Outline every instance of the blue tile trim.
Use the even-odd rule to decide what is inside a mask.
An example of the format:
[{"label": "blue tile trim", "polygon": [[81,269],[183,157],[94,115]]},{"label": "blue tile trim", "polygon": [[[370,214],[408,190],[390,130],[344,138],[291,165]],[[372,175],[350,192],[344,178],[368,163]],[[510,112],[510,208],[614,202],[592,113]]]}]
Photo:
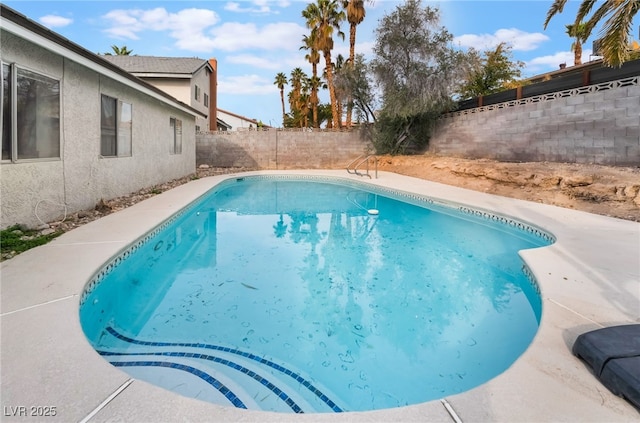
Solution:
[{"label": "blue tile trim", "polygon": [[140,345],[160,347],[173,347],[177,346],[186,347],[191,347],[221,351],[242,356],[273,368],[292,378],[302,384],[319,398],[335,412],[344,412],[341,408],[308,381],[296,373],[282,366],[258,356],[232,348],[208,344],[194,343],[182,343],[160,342],[142,341],[127,337],[121,334],[111,327],[107,327],[106,331],[110,334],[119,339],[129,343]]},{"label": "blue tile trim", "polygon": [[133,361],[131,362],[111,362],[111,364],[117,367],[165,367],[188,372],[200,378],[215,388],[227,398],[235,407],[240,408],[247,409],[244,403],[231,391],[223,384],[212,376],[193,367],[171,362],[149,361]]},{"label": "blue tile trim", "polygon": [[241,372],[251,377],[266,387],[282,400],[296,413],[301,414],[305,412],[284,392],[265,378],[245,367],[228,360],[218,357],[196,353],[182,352],[153,352],[147,353],[143,352],[135,353],[112,352],[96,350],[102,356],[162,356],[170,357],[191,358],[201,359],[214,362],[225,365]]}]

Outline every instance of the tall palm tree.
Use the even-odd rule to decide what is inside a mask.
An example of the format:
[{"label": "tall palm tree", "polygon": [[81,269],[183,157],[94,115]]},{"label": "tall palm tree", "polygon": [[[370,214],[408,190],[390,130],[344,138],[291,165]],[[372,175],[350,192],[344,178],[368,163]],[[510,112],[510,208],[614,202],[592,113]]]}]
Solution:
[{"label": "tall palm tree", "polygon": [[306,101],[303,94],[303,86],[304,82],[307,78],[307,76],[301,68],[298,67],[293,69],[290,76],[290,81],[292,88],[292,90],[289,95],[289,100],[292,118],[293,118],[294,126],[302,127],[303,123],[302,108],[303,110],[302,103]]},{"label": "tall palm tree", "polygon": [[325,70],[329,91],[332,110],[332,116],[334,127],[338,128],[340,124],[337,107],[331,58],[331,54],[334,44],[333,38],[334,32],[344,40],[344,34],[340,29],[340,24],[345,18],[344,12],[339,8],[337,0],[317,0],[317,3],[311,3],[302,11],[302,15],[306,20],[307,27],[316,32],[316,47],[318,51],[322,51],[325,61]]},{"label": "tall palm tree", "polygon": [[587,28],[585,23],[581,22],[579,23],[566,25],[566,31],[569,36],[575,39],[572,44],[571,48],[574,53],[574,65],[578,65],[582,64],[582,46],[586,41],[589,35],[587,32]]},{"label": "tall palm tree", "polygon": [[[591,12],[597,0],[582,0],[575,20],[575,24],[585,21],[585,31],[587,38],[595,27],[602,19],[607,18],[603,25],[601,41],[603,61],[610,66],[619,66],[630,58],[629,43],[629,36],[633,19],[640,9],[640,0],[609,0],[602,2],[588,20],[584,20]],[[555,0],[548,11],[544,26],[545,30],[551,18],[562,11],[568,0]]]},{"label": "tall palm tree", "polygon": [[[310,52],[305,55],[305,59],[307,59],[312,66],[312,79],[318,79],[318,75],[317,66],[320,60],[320,54],[315,46],[316,40],[316,31],[312,30],[310,36],[304,35],[302,40],[303,44],[299,49],[305,49]],[[318,113],[318,92],[319,84],[311,84],[311,98],[310,98],[313,115],[313,125],[315,128],[319,128]]]},{"label": "tall palm tree", "polygon": [[295,102],[297,102],[301,94],[302,84],[303,80],[306,76],[303,70],[299,66],[291,71],[290,77],[290,81],[292,88],[292,99],[294,102],[291,107],[295,107]]},{"label": "tall palm tree", "polygon": [[[366,13],[364,6],[364,0],[343,0],[343,7],[346,12],[347,21],[350,23],[350,51],[348,63],[350,67],[354,63],[355,57],[356,27],[364,20]],[[351,127],[353,105],[351,100],[349,100],[347,105],[346,126]]]},{"label": "tall palm tree", "polygon": [[310,83],[311,79],[306,76],[302,80],[301,94],[298,103],[298,109],[300,110],[301,120],[301,127],[305,128],[309,127],[310,98],[309,92],[311,87]]},{"label": "tall palm tree", "polygon": [[283,125],[284,127],[284,121],[286,116],[284,98],[284,86],[287,85],[288,81],[286,75],[282,72],[281,72],[276,75],[274,83],[278,87],[280,91],[281,103],[282,107]]},{"label": "tall palm tree", "polygon": [[[336,105],[338,114],[342,120],[343,112],[343,106],[342,101],[344,97],[343,92],[339,87],[335,87],[336,97]],[[335,63],[333,63],[333,69],[334,73],[339,75],[342,70],[346,66],[344,58],[341,54],[338,54]]]},{"label": "tall palm tree", "polygon": [[313,125],[316,129],[320,127],[320,123],[318,117],[318,112],[319,98],[318,93],[319,89],[323,87],[322,80],[317,76],[313,76],[309,79],[308,83],[311,91],[309,99],[309,102],[312,108],[312,115]]}]

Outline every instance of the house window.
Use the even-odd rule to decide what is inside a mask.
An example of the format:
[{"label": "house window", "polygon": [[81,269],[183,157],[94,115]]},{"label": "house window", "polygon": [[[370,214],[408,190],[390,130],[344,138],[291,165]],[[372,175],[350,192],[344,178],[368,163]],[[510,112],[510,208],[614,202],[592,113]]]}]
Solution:
[{"label": "house window", "polygon": [[171,146],[170,150],[171,154],[181,154],[182,150],[182,120],[174,118],[170,118],[171,140]]},{"label": "house window", "polygon": [[200,100],[200,86],[199,88],[196,84],[195,87],[195,100],[198,101]]},{"label": "house window", "polygon": [[132,105],[112,97],[105,95],[101,95],[101,138],[100,153],[102,157],[131,156],[132,150]]},{"label": "house window", "polygon": [[2,81],[0,123],[2,138],[2,160],[47,159],[60,158],[60,81],[43,75],[23,69],[13,64],[3,64],[1,69]]},{"label": "house window", "polygon": [[205,107],[209,107],[209,97],[205,92],[204,97],[204,105]]}]

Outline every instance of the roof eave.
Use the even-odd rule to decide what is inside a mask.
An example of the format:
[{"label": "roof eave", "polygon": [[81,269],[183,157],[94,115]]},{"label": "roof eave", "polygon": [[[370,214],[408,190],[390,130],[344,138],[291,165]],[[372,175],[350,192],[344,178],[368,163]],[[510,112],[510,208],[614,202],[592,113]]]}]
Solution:
[{"label": "roof eave", "polygon": [[68,58],[73,61],[152,97],[162,102],[194,116],[207,117],[207,115],[178,100],[132,74],[127,72],[97,55],[94,54],[75,43],[46,28],[4,5],[0,4],[0,21],[2,30],[12,33],[56,54]]}]

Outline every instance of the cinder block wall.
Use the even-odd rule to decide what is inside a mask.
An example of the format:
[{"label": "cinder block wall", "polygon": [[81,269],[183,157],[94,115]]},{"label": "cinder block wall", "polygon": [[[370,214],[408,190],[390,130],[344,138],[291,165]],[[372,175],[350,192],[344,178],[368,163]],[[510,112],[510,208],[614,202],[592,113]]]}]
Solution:
[{"label": "cinder block wall", "polygon": [[510,107],[506,104],[468,110],[451,114],[441,120],[429,143],[429,152],[445,156],[456,156],[470,158],[489,158],[504,161],[539,161],[589,163],[622,166],[640,166],[640,77],[636,77],[633,85],[620,86],[604,90],[590,88],[588,93],[579,93],[577,89],[562,93],[565,97],[550,99],[545,95],[524,104],[515,104]]},{"label": "cinder block wall", "polygon": [[196,155],[197,165],[205,164],[215,167],[240,167],[266,169],[309,168],[334,168],[345,167],[349,162],[370,149],[370,144],[360,137],[360,132],[356,130],[348,132],[326,131],[313,131],[309,132],[268,129],[270,130],[198,133],[196,137]]}]

